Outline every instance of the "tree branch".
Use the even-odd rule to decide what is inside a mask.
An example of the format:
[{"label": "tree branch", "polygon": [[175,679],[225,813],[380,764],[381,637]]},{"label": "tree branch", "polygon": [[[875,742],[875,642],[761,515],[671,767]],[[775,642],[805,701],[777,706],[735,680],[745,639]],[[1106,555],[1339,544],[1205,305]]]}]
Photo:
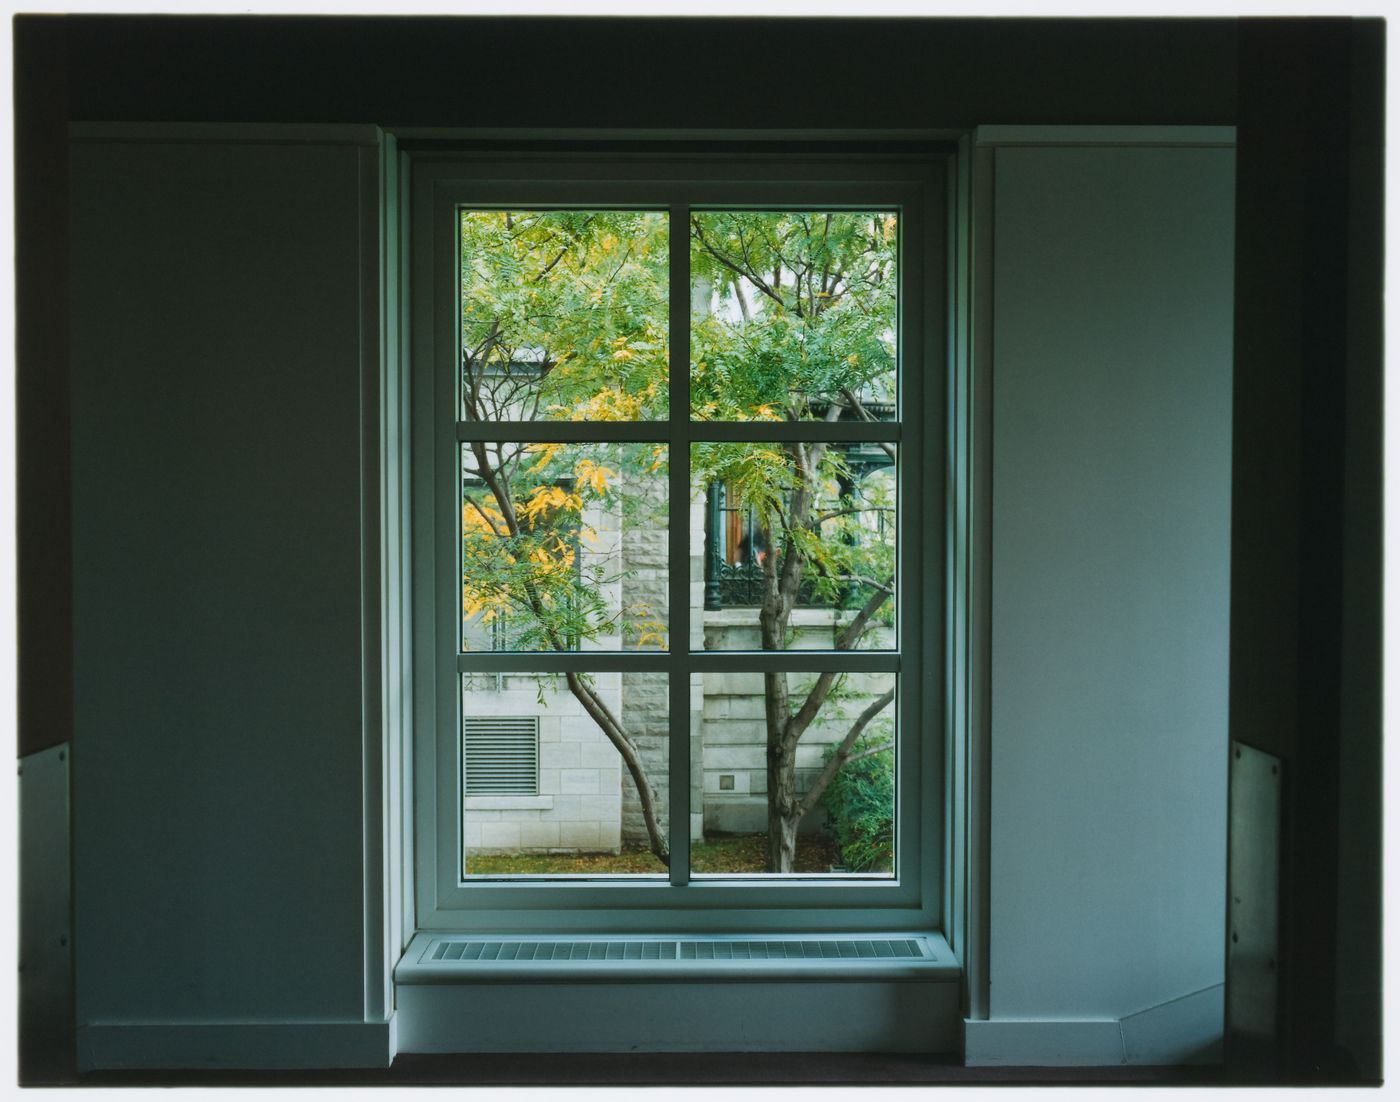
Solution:
[{"label": "tree branch", "polygon": [[701,245],[712,257],[725,267],[750,281],[763,293],[786,309],[787,305],[779,294],[773,289],[749,267],[739,265],[712,246],[706,238],[698,218],[692,218],[692,226]]},{"label": "tree branch", "polygon": [[895,507],[890,507],[869,505],[865,506],[851,507],[832,511],[813,518],[811,525],[816,526],[828,520],[835,519],[843,516],[871,512],[896,512]]},{"label": "tree branch", "polygon": [[[875,422],[876,418],[869,413],[850,387],[841,387],[840,392],[841,396],[851,409],[863,420],[867,422]],[[896,449],[894,444],[887,442],[878,442],[881,448],[891,460],[897,461]]]},{"label": "tree branch", "polygon": [[889,747],[885,746],[865,751],[853,757],[850,751],[867,725],[894,699],[894,689],[892,688],[876,698],[862,711],[799,803],[796,813],[799,819],[815,806],[833,778],[847,761],[860,759]]}]

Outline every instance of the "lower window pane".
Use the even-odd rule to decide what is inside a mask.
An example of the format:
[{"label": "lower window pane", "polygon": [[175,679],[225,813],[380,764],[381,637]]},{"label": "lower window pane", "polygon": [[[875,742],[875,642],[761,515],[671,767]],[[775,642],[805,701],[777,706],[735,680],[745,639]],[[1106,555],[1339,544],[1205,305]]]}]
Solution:
[{"label": "lower window pane", "polygon": [[[895,674],[771,674],[726,672],[704,674],[699,734],[702,771],[704,842],[692,845],[693,875],[769,875],[893,877],[895,836]],[[787,734],[774,736],[781,753],[768,754],[770,713]]]},{"label": "lower window pane", "polygon": [[[667,843],[668,694],[666,673],[603,673],[580,675],[471,673],[462,676],[461,787],[463,803],[463,873],[468,877],[666,875],[666,866],[654,851]],[[633,773],[641,776],[643,798]]]}]

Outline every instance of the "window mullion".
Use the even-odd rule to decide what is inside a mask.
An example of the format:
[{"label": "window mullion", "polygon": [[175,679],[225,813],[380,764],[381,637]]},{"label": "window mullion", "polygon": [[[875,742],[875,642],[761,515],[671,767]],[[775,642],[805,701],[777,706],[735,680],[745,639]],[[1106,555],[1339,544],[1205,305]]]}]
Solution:
[{"label": "window mullion", "polygon": [[691,755],[690,706],[690,672],[691,604],[689,507],[690,497],[690,338],[689,205],[681,201],[670,205],[668,308],[669,392],[669,501],[668,505],[670,658],[669,699],[669,783],[670,875],[672,886],[686,886],[690,881]]}]

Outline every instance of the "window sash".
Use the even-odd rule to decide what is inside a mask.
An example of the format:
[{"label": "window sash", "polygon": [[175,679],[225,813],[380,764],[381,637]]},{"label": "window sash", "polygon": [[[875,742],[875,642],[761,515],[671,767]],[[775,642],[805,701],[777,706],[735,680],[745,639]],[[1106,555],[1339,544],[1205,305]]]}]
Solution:
[{"label": "window sash", "polygon": [[[943,613],[942,412],[945,351],[946,159],[934,158],[704,160],[530,159],[420,155],[412,160],[412,243],[416,501],[434,506],[415,508],[416,643],[417,662],[418,925],[466,928],[505,922],[548,923],[549,927],[662,928],[699,908],[730,928],[780,920],[786,927],[937,926],[939,874]],[[667,209],[671,217],[669,310],[670,420],[656,422],[468,422],[457,419],[459,293],[455,220],[461,207]],[[746,209],[899,209],[901,224],[898,335],[899,420],[879,423],[710,422],[689,420],[689,209],[718,206]],[[669,446],[670,569],[669,652],[597,652],[459,653],[460,585],[453,523],[458,443],[471,440],[571,441],[656,441]],[[513,671],[664,671],[671,673],[670,882],[551,878],[547,884],[462,878],[458,740],[420,736],[423,731],[460,730],[460,673]],[[900,446],[898,561],[897,641],[892,651],[689,652],[690,617],[689,542],[690,444],[700,440],[890,442]],[[690,771],[689,674],[723,670],[821,671],[826,669],[899,673],[895,877],[892,881],[771,879],[689,881]],[[793,908],[811,908],[799,921]]]}]

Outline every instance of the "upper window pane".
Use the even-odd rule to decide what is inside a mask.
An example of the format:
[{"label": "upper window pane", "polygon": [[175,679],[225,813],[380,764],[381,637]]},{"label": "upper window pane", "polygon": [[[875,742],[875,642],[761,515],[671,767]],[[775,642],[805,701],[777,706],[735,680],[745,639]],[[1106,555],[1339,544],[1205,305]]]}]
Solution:
[{"label": "upper window pane", "polygon": [[895,416],[896,370],[898,216],[893,212],[815,211],[714,211],[692,213],[690,226],[692,417],[699,420],[884,420]]},{"label": "upper window pane", "polygon": [[459,415],[462,420],[487,422],[552,420],[625,421],[665,419],[668,405],[668,216],[663,212],[557,210],[547,211],[462,210],[459,219],[460,293]]}]

